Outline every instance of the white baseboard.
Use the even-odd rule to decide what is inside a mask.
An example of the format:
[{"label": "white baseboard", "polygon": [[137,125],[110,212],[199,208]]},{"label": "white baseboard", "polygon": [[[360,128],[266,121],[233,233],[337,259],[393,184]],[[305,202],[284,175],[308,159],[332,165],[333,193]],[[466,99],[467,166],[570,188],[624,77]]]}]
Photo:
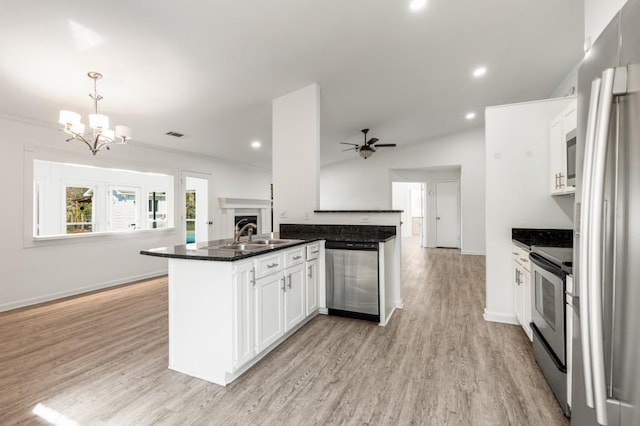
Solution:
[{"label": "white baseboard", "polygon": [[40,296],[21,300],[0,305],[0,312],[3,312],[24,307],[51,301],[71,296],[74,296],[119,285],[130,283],[136,281],[162,276],[167,274],[167,269],[158,271],[104,282],[88,286]]},{"label": "white baseboard", "polygon": [[475,251],[461,250],[461,254],[464,255],[485,255],[485,252],[483,251]]},{"label": "white baseboard", "polygon": [[485,308],[484,312],[483,317],[485,321],[502,323],[520,325],[520,323],[514,315],[500,312],[493,312],[489,311]]}]

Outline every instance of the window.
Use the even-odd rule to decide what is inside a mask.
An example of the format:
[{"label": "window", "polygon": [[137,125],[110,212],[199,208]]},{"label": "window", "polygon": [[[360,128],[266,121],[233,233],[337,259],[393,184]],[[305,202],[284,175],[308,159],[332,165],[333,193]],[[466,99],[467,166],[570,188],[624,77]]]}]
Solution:
[{"label": "window", "polygon": [[94,228],[94,211],[93,206],[94,192],[94,188],[88,187],[67,186],[65,189],[65,224],[66,234],[76,234],[80,233],[93,232]]},{"label": "window", "polygon": [[140,227],[139,222],[138,200],[139,188],[127,187],[109,186],[110,199],[109,210],[108,229],[111,231],[121,231],[134,230]]},{"label": "window", "polygon": [[41,160],[33,160],[34,169],[33,216],[33,237],[42,237],[113,232],[130,232],[142,230],[165,229],[173,227],[173,176],[162,174],[88,166]]}]

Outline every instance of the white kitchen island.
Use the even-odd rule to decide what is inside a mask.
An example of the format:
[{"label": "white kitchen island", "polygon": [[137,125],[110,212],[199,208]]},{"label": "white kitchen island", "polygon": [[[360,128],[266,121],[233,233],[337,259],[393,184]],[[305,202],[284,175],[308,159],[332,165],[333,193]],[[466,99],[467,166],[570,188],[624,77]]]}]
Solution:
[{"label": "white kitchen island", "polygon": [[168,257],[169,266],[169,369],[225,386],[237,378],[317,314],[322,306],[321,296],[324,292],[324,241],[297,241],[280,247],[254,252],[209,249],[215,242],[142,251],[141,254]]}]

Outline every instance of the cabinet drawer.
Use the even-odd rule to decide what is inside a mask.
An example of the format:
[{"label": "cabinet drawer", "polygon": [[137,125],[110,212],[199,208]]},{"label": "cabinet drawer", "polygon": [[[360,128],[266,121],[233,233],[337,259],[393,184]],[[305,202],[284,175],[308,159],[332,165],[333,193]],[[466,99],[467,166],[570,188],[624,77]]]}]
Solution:
[{"label": "cabinet drawer", "polygon": [[530,272],[530,268],[529,251],[513,244],[512,248],[512,252],[514,261],[524,267],[528,271]]},{"label": "cabinet drawer", "polygon": [[284,253],[285,261],[285,267],[287,268],[294,265],[299,264],[305,261],[306,256],[305,251],[305,246],[298,246],[298,247],[288,250]]},{"label": "cabinet drawer", "polygon": [[268,255],[261,257],[256,260],[256,278],[262,277],[283,270],[283,261],[281,253],[277,253],[272,255]]},{"label": "cabinet drawer", "polygon": [[306,259],[309,260],[317,259],[319,257],[320,245],[319,243],[315,243],[306,246]]}]

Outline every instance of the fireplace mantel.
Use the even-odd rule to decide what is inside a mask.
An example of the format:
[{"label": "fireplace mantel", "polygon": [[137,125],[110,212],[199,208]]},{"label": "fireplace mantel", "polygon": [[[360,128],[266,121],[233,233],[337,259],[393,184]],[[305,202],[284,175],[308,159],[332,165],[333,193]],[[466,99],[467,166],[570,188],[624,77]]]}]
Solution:
[{"label": "fireplace mantel", "polygon": [[220,207],[222,209],[252,209],[250,208],[259,209],[265,209],[270,208],[270,200],[258,199],[232,198],[218,198]]}]

